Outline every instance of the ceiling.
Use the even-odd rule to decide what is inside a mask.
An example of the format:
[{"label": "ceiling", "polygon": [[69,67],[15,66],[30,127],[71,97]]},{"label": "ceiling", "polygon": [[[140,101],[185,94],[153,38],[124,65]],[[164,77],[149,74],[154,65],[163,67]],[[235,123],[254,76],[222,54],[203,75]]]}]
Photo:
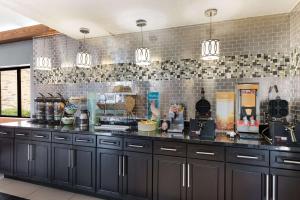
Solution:
[{"label": "ceiling", "polygon": [[[90,37],[103,36],[113,34],[118,34],[139,31],[135,24],[135,20],[142,18],[147,20],[148,24],[145,30],[151,30],[204,23],[206,23],[210,20],[204,16],[204,11],[208,8],[217,8],[219,12],[213,20],[218,21],[237,19],[251,17],[291,12],[290,11],[300,0],[49,0],[0,0],[0,4],[30,18],[68,35],[75,38],[81,38],[82,36],[79,32],[79,27],[86,27],[91,29]],[[2,23],[2,13],[0,8],[0,26]],[[11,21],[15,20],[12,16]]]},{"label": "ceiling", "polygon": [[27,17],[22,16],[22,15],[17,13],[17,12],[11,10],[4,6],[0,5],[0,32],[24,27],[38,24],[37,22]]}]

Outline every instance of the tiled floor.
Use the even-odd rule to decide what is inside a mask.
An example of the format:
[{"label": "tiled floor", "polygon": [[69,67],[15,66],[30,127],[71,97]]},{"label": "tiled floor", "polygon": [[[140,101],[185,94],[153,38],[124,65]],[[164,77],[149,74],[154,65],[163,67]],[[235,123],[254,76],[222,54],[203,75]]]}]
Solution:
[{"label": "tiled floor", "polygon": [[51,188],[33,184],[15,180],[6,178],[2,178],[1,180],[0,178],[0,192],[20,197],[32,200],[104,200],[98,198],[82,195],[69,192],[62,190]]}]

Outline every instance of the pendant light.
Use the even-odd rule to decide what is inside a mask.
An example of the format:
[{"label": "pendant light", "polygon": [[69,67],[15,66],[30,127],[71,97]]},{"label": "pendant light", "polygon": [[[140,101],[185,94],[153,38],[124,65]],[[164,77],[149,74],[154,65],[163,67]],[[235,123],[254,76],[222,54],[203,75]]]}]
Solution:
[{"label": "pendant light", "polygon": [[209,9],[205,11],[205,16],[210,17],[210,37],[208,40],[204,40],[202,43],[202,59],[205,60],[215,60],[219,59],[220,51],[220,41],[217,39],[212,39],[212,17],[216,15],[217,13],[217,9]]},{"label": "pendant light", "polygon": [[80,31],[83,35],[84,33],[84,39],[83,44],[81,48],[77,54],[76,59],[76,66],[80,68],[90,68],[92,63],[92,59],[91,54],[88,53],[86,47],[85,39],[85,35],[89,33],[90,32],[88,28],[80,28]]},{"label": "pendant light", "polygon": [[140,19],[136,21],[136,25],[141,28],[141,33],[142,43],[141,47],[136,49],[135,53],[135,57],[136,65],[142,66],[146,66],[151,64],[150,57],[150,49],[144,47],[143,44],[143,27],[147,25],[147,21],[143,19]]},{"label": "pendant light", "polygon": [[51,58],[47,56],[46,55],[45,51],[46,47],[45,42],[46,44],[46,38],[42,38],[43,42],[43,48],[42,53],[43,51],[42,55],[37,57],[36,60],[36,64],[35,69],[37,70],[46,71],[50,71],[52,67]]}]

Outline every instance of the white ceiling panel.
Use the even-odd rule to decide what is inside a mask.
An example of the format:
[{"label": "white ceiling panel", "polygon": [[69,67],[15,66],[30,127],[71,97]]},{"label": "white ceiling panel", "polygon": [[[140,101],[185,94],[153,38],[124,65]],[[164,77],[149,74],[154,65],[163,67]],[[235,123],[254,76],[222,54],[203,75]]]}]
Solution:
[{"label": "white ceiling panel", "polygon": [[82,36],[79,32],[79,27],[86,27],[91,29],[91,33],[89,37],[103,36],[113,34],[118,34],[138,31],[139,30],[135,25],[135,20],[142,18],[147,20],[148,24],[145,30],[151,30],[197,24],[206,23],[210,20],[204,16],[204,11],[209,8],[218,8],[218,15],[212,20],[218,21],[238,19],[250,17],[276,14],[289,12],[300,0],[49,0],[0,0],[0,4],[9,8],[27,17],[46,25],[70,36],[76,38],[81,38]]},{"label": "white ceiling panel", "polygon": [[4,6],[0,5],[0,32],[24,27],[38,24],[37,22],[27,17],[25,17],[10,9]]}]

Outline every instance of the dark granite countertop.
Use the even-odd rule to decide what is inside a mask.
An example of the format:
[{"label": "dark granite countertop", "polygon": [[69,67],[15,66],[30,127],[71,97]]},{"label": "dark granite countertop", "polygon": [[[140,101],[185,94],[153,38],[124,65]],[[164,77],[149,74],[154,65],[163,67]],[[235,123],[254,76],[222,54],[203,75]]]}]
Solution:
[{"label": "dark granite countertop", "polygon": [[49,125],[35,124],[28,121],[20,121],[18,122],[1,123],[0,126],[6,127],[17,128],[21,128],[35,130],[39,130],[56,132],[60,132],[78,134],[87,134],[105,136],[113,136],[132,137],[147,138],[155,140],[173,141],[200,144],[205,144],[223,146],[229,146],[249,148],[275,150],[300,152],[300,144],[296,145],[285,144],[281,145],[275,145],[271,144],[264,140],[237,139],[231,139],[224,134],[218,133],[215,139],[210,140],[202,139],[196,136],[190,136],[187,134],[180,134],[162,133],[159,131],[148,132],[136,131],[129,131],[125,132],[115,131],[103,131],[95,130],[94,126],[90,126],[87,130],[80,129],[79,127],[67,126],[53,125]]}]

